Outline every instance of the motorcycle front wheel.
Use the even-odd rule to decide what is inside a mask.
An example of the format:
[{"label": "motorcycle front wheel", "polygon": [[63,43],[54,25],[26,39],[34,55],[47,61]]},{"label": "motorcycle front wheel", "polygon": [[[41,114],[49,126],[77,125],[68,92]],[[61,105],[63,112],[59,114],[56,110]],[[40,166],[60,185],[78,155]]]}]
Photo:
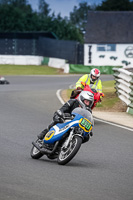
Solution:
[{"label": "motorcycle front wheel", "polygon": [[[33,145],[30,153],[30,154],[33,159],[38,159],[42,157],[44,155],[34,146]],[[36,143],[38,143],[40,146],[41,144],[37,138]]]},{"label": "motorcycle front wheel", "polygon": [[58,164],[63,165],[67,164],[76,154],[78,151],[82,143],[82,138],[78,136],[74,136],[73,138],[69,143],[68,147],[66,149],[65,145],[65,141],[62,147],[61,146],[61,150],[58,156],[57,160]]}]

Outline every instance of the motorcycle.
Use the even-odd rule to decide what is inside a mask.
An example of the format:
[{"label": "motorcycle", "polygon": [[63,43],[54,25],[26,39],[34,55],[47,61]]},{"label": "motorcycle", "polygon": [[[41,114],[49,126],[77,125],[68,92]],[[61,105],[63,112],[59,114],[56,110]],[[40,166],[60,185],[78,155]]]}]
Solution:
[{"label": "motorcycle", "polygon": [[92,136],[93,120],[92,114],[87,110],[80,108],[75,108],[70,116],[70,114],[66,113],[64,117],[63,116],[64,122],[62,123],[58,123],[52,127],[49,131],[45,136],[43,140],[38,139],[34,142],[32,142],[32,147],[31,152],[30,154],[33,159],[38,159],[45,155],[50,159],[54,159],[57,158],[57,163],[60,165],[64,165],[71,161],[75,155],[76,155],[80,148],[82,144],[86,142],[86,137],[88,141],[91,136]]},{"label": "motorcycle", "polygon": [[5,77],[0,76],[0,84],[10,84],[9,81],[6,80]]},{"label": "motorcycle", "polygon": [[73,91],[72,92],[71,97],[69,98],[73,98],[77,99],[81,91],[88,91],[92,93],[93,95],[94,93],[94,102],[91,108],[92,109],[96,106],[98,102],[101,102],[101,96],[104,97],[104,93],[97,92],[97,90],[93,88],[95,86],[92,84],[88,85],[84,82],[81,82],[81,83],[84,87],[84,89],[82,90],[77,90],[77,89]]}]

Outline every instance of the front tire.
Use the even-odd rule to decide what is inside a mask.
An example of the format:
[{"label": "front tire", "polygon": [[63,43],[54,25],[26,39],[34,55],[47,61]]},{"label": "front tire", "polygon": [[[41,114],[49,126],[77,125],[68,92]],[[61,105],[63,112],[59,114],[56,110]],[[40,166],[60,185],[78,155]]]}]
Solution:
[{"label": "front tire", "polygon": [[76,136],[73,137],[72,141],[69,142],[69,146],[66,150],[66,148],[64,148],[65,141],[64,143],[62,147],[61,146],[61,150],[57,159],[58,164],[63,165],[67,164],[77,153],[82,143],[82,138],[76,135]]},{"label": "front tire", "polygon": [[[38,159],[42,157],[44,155],[34,146],[33,145],[30,153],[30,154],[33,159]],[[38,138],[36,142],[37,143],[40,145]]]}]

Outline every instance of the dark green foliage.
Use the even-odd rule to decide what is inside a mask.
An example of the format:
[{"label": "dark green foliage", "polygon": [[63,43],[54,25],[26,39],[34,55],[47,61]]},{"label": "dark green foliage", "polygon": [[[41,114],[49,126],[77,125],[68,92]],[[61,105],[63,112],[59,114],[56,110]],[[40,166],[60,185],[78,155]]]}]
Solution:
[{"label": "dark green foliage", "polygon": [[109,11],[129,11],[133,10],[133,2],[129,0],[104,0],[100,6],[97,6],[96,10]]},{"label": "dark green foliage", "polygon": [[133,1],[127,0],[105,0],[100,4],[102,5],[94,5],[90,6],[87,2],[79,3],[78,7],[75,6],[73,10],[74,11],[70,13],[70,19],[66,18],[68,17],[62,18],[60,14],[60,12],[56,17],[53,11],[52,15],[51,13],[51,9],[49,8],[49,4],[44,0],[39,0],[39,8],[38,12],[34,11],[33,12],[32,6],[28,4],[28,0],[0,0],[0,32],[12,32],[19,31],[17,32],[35,31],[52,32],[56,34],[59,39],[68,40],[74,40],[83,43],[84,37],[85,25],[87,21],[87,15],[88,11],[92,10],[115,11],[129,10],[133,10]]},{"label": "dark green foliage", "polygon": [[46,0],[39,0],[39,13],[43,16],[47,16],[45,17],[49,16],[49,14],[51,10],[49,7],[49,5],[44,1]]},{"label": "dark green foliage", "polygon": [[86,3],[88,2],[83,2],[85,3],[79,3],[79,7],[75,6],[72,13],[71,11],[70,14],[70,21],[74,24],[79,28],[81,29],[79,30],[83,30],[85,25],[87,21],[87,15],[89,10],[91,10],[91,7]]},{"label": "dark green foliage", "polygon": [[33,11],[30,5],[27,4],[27,0],[0,0],[0,32],[12,32],[19,31],[17,32],[35,31],[54,32],[57,36],[59,39],[70,40],[76,40],[80,42],[83,42],[83,38],[81,33],[79,29],[66,18],[63,19],[59,13],[56,17],[54,13],[53,12],[50,16],[50,13],[51,10],[45,0],[40,0],[39,3],[39,11],[37,12]]},{"label": "dark green foliage", "polygon": [[22,31],[33,31],[37,29],[37,25],[38,17],[36,13],[33,13],[31,7],[28,5],[27,7],[23,7],[23,11],[21,7],[13,7],[15,6],[8,4],[10,5],[0,5],[0,32],[5,32]]}]

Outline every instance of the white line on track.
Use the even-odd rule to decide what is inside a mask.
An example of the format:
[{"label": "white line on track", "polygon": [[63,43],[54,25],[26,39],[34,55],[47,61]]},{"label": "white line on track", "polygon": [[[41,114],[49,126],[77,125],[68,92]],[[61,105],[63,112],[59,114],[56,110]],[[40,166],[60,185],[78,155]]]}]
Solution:
[{"label": "white line on track", "polygon": [[60,90],[57,90],[56,94],[58,99],[60,100],[61,104],[64,104],[65,103],[61,97],[61,95],[60,94],[62,89],[58,89]]},{"label": "white line on track", "polygon": [[128,127],[123,126],[118,124],[112,123],[114,122],[110,122],[97,118],[93,118],[96,120],[107,124],[115,126],[121,128],[131,131],[133,131],[133,129]]}]

